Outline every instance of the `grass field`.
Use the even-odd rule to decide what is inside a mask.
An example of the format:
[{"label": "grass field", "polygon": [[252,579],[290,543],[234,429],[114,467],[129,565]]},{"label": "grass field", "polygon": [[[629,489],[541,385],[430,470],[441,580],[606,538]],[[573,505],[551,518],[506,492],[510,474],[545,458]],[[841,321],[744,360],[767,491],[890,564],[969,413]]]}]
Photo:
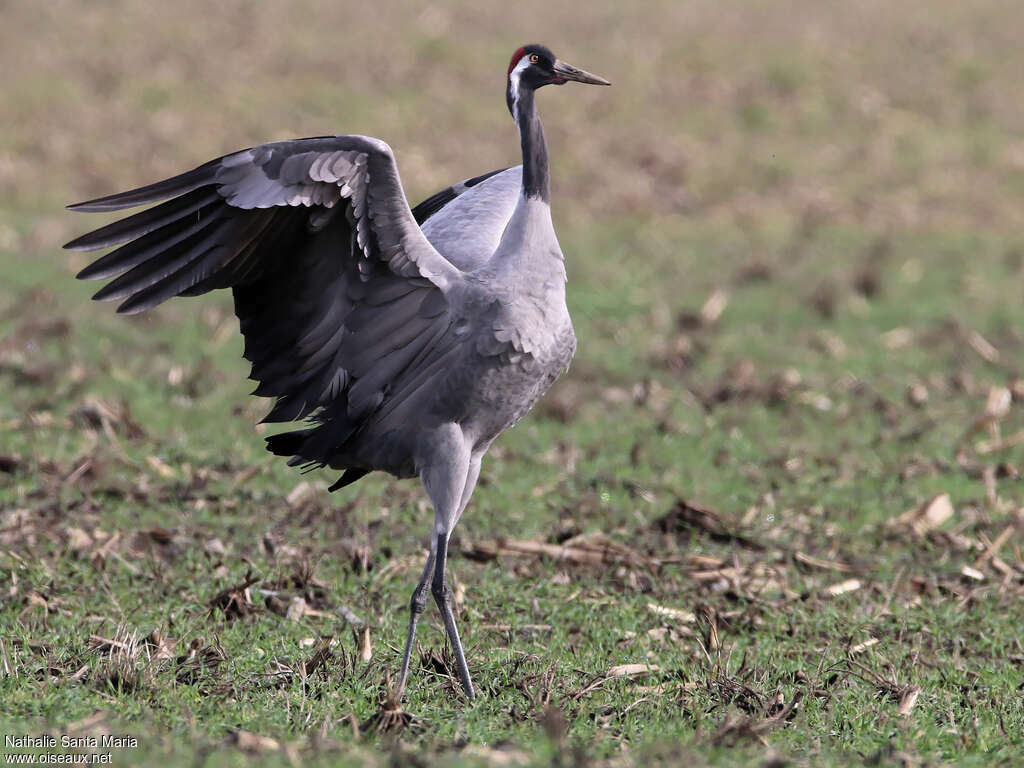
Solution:
[{"label": "grass field", "polygon": [[[5,756],[109,752],[112,764],[231,765],[1019,765],[1024,758],[1024,378],[1024,97],[1024,32],[1016,2],[775,2],[438,4],[414,11],[397,3],[92,2],[17,0],[4,6],[0,223],[0,735],[54,735],[58,747],[0,746]],[[88,256],[60,251],[60,244],[103,220],[64,213],[62,205],[158,179],[228,151],[270,139],[343,132],[380,136],[392,144],[413,202],[456,180],[517,162],[518,140],[503,103],[503,69],[516,46],[537,39],[614,87],[545,89],[538,98],[552,153],[555,219],[567,260],[579,351],[570,372],[529,417],[495,444],[451,549],[459,619],[480,699],[463,701],[433,605],[425,615],[402,723],[381,715],[404,637],[409,595],[422,567],[431,512],[417,484],[372,476],[338,494],[325,493],[335,474],[300,475],[264,452],[259,421],[270,403],[252,397],[228,295],[178,301],[129,320],[88,299],[94,287],[72,280]],[[105,734],[137,739],[135,746],[60,745]]]}]

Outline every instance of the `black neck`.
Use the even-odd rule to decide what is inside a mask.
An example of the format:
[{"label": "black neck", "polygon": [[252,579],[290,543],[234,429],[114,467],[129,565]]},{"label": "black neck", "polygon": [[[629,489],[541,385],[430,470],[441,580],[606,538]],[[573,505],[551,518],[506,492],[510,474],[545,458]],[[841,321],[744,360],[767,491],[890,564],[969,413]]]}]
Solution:
[{"label": "black neck", "polygon": [[542,126],[534,101],[534,90],[530,88],[521,88],[516,104],[514,116],[520,132],[523,163],[522,190],[526,197],[537,198],[545,202],[550,202],[549,164],[546,143]]}]

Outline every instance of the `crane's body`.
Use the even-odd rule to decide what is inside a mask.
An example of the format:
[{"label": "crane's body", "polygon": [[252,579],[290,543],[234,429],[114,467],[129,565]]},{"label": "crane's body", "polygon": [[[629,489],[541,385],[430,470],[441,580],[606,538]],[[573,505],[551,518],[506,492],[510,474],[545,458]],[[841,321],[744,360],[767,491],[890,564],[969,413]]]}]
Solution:
[{"label": "crane's body", "polygon": [[[341,469],[383,470],[403,479],[418,475],[417,440],[428,439],[437,424],[457,423],[472,456],[481,456],[497,436],[520,419],[567,368],[577,345],[565,299],[566,274],[562,254],[554,233],[548,205],[527,199],[520,194],[521,167],[510,168],[470,189],[426,219],[422,230],[440,254],[462,271],[459,281],[451,284],[445,294],[449,323],[432,347],[440,358],[429,377],[430,387],[416,387],[421,372],[413,366],[390,381],[390,398],[361,423],[357,432],[341,441],[348,420],[328,409],[318,427],[270,439],[272,449],[289,455],[294,448],[296,464],[311,461]],[[301,435],[301,444],[288,438]],[[470,239],[459,232],[474,232]]]},{"label": "crane's body", "polygon": [[91,280],[121,274],[94,296],[98,299],[123,299],[119,312],[140,312],[174,296],[191,296],[230,286],[258,394],[277,398],[265,422],[309,421],[312,426],[267,437],[268,449],[295,464],[345,470],[332,491],[378,469],[400,478],[419,476],[435,509],[428,561],[412,599],[410,625],[396,696],[404,689],[418,619],[425,606],[428,579],[456,655],[461,683],[470,699],[473,691],[444,575],[448,540],[474,490],[483,456],[494,439],[521,418],[567,368],[577,346],[565,299],[566,272],[550,214],[547,150],[532,94],[541,85],[572,80],[605,85],[606,81],[566,65],[540,45],[518,49],[509,66],[506,98],[520,131],[524,165],[467,180],[409,209],[390,147],[379,140],[362,136],[323,137],[265,144],[219,158],[179,176],[143,188],[72,206],[76,210],[105,211],[167,201],[74,240],[65,247],[87,251],[120,244],[78,275]]}]

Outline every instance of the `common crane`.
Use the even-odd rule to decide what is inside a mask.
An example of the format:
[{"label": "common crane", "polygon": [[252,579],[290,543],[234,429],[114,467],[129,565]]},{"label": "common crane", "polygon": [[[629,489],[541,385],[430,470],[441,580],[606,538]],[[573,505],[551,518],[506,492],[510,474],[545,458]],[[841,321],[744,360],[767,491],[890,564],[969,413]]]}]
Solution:
[{"label": "common crane", "polygon": [[448,541],[476,486],[482,457],[496,437],[519,420],[567,368],[577,345],[566,304],[564,262],[551,220],[548,154],[534,93],[547,84],[609,82],[557,59],[547,47],[531,44],[515,50],[507,70],[506,101],[521,137],[522,164],[457,183],[409,209],[390,146],[374,137],[347,135],[267,143],[217,158],[181,175],[130,191],[68,206],[75,211],[102,212],[160,203],[73,240],[64,247],[85,252],[120,245],[79,272],[78,279],[112,279],[93,298],[122,301],[117,312],[136,314],[175,296],[196,296],[218,288],[231,288],[257,395],[277,398],[265,422],[309,421],[308,427],[267,437],[268,450],[296,465],[345,470],[329,490],[336,490],[377,469],[401,478],[419,477],[436,512],[428,558],[411,600],[409,628],[394,700],[402,700],[418,621],[425,608],[428,580],[454,652],[462,687],[470,700],[474,693],[445,576]]}]

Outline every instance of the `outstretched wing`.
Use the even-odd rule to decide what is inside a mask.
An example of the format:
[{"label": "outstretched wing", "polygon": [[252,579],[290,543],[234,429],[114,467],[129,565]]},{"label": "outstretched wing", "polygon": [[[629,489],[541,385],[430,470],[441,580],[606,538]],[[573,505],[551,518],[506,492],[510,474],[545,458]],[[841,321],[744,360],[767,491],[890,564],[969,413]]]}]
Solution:
[{"label": "outstretched wing", "polygon": [[131,313],[151,308],[174,296],[195,296],[217,288],[232,288],[252,378],[260,382],[255,393],[278,398],[266,421],[289,421],[305,417],[331,403],[353,429],[381,403],[390,382],[431,358],[430,347],[451,323],[448,296],[462,281],[462,272],[441,256],[425,237],[408,206],[391,149],[380,140],[359,136],[338,136],[269,143],[221,157],[182,175],[139,189],[70,206],[77,211],[108,211],[167,201],[69,242],[65,247],[85,251],[121,245],[78,273],[81,279],[115,278],[93,298],[123,301],[117,311]]}]

